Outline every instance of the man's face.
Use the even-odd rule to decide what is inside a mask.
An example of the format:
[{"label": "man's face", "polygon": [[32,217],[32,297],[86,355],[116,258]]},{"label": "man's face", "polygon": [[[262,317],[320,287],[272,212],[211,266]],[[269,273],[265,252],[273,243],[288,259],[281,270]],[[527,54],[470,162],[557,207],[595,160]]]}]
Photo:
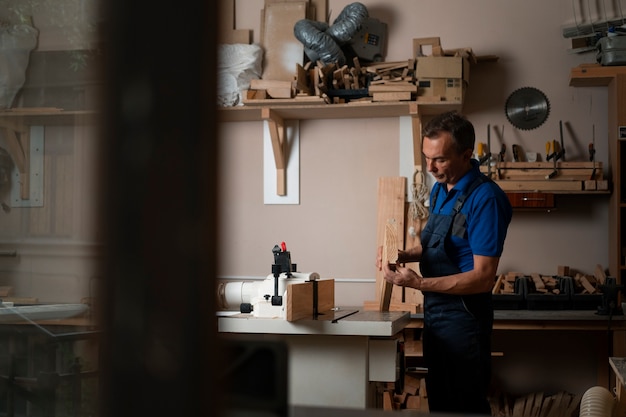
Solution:
[{"label": "man's face", "polygon": [[449,132],[443,132],[436,138],[423,137],[422,151],[426,161],[427,169],[434,177],[437,182],[447,184],[450,190],[471,167],[470,162],[472,151],[469,149],[460,154],[456,151],[452,137]]}]

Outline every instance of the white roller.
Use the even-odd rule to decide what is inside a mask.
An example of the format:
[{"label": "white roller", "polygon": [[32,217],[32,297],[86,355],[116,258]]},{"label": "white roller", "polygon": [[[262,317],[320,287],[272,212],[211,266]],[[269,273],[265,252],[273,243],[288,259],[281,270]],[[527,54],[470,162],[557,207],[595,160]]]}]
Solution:
[{"label": "white roller", "polygon": [[251,298],[257,295],[259,283],[250,281],[237,281],[233,282],[226,282],[223,287],[224,294],[223,303],[224,303],[223,307],[227,310],[237,310],[240,308],[240,304],[245,303],[251,303]]}]

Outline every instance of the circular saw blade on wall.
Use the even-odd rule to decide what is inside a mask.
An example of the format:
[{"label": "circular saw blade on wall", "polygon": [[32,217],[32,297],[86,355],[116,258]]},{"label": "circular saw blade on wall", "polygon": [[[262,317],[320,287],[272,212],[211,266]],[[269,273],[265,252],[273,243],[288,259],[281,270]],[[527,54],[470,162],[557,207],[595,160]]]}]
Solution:
[{"label": "circular saw blade on wall", "polygon": [[529,130],[537,128],[547,120],[550,109],[549,101],[546,95],[538,89],[533,87],[522,87],[512,92],[506,100],[505,109],[505,113],[507,118],[512,125],[523,130]]}]

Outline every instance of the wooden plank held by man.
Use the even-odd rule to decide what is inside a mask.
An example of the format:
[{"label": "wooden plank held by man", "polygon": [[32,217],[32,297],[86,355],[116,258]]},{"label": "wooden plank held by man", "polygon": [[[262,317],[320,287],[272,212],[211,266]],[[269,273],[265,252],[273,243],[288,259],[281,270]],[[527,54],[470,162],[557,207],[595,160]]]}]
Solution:
[{"label": "wooden plank held by man", "polygon": [[[382,256],[382,262],[392,265],[396,265],[398,258],[398,247],[395,220],[390,219],[385,226]],[[380,311],[389,311],[389,308],[391,301],[393,285],[384,279],[381,281],[382,287],[380,293],[380,297],[379,301],[380,307]]]},{"label": "wooden plank held by man", "polygon": [[[395,234],[396,256],[397,258],[397,248],[402,248],[404,243],[404,210],[406,190],[406,177],[380,177],[378,185],[378,203],[377,226],[377,247],[384,247],[388,236],[390,239],[390,234],[387,230],[389,224],[393,224]],[[386,294],[393,288],[393,284],[387,284],[382,271],[376,270],[376,300],[373,304],[375,305],[374,309],[381,311],[389,311],[389,306],[391,299],[391,294]]]}]

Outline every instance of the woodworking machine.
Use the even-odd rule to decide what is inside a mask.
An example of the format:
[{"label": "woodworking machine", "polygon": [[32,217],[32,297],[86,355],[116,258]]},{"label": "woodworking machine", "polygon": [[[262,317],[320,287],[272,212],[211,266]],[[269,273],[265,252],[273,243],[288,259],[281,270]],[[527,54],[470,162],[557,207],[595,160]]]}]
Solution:
[{"label": "woodworking machine", "polygon": [[242,313],[251,313],[255,317],[273,317],[286,318],[285,306],[287,306],[287,285],[295,283],[314,282],[320,279],[319,273],[314,272],[304,273],[296,271],[297,265],[292,263],[290,254],[283,241],[280,246],[276,244],[272,250],[274,257],[274,262],[271,266],[271,273],[262,281],[236,281],[224,283],[218,286],[218,298],[221,305],[225,310],[232,310],[236,307]]}]

